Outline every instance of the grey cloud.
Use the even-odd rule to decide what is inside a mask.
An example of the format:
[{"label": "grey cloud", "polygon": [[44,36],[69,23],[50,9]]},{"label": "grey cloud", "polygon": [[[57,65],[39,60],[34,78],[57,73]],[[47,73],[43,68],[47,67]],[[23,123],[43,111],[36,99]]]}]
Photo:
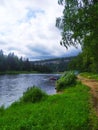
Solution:
[{"label": "grey cloud", "polygon": [[4,0],[0,0],[0,5],[4,5],[5,4]]},{"label": "grey cloud", "polygon": [[8,49],[6,49],[10,52],[11,51],[20,51],[20,49],[15,47],[8,47]]},{"label": "grey cloud", "polygon": [[5,45],[9,43],[1,40],[0,41],[0,45]]},{"label": "grey cloud", "polygon": [[36,52],[39,56],[40,55],[46,56],[44,55],[48,56],[52,54],[51,53],[48,49],[49,48],[45,48],[44,46],[39,45],[37,46],[33,46],[35,47],[29,46],[28,45],[28,49],[32,52]]},{"label": "grey cloud", "polygon": [[45,56],[44,54],[44,56],[42,55],[38,56],[34,57],[36,56],[29,56],[30,60],[38,60],[49,59],[56,58],[56,56],[50,55]]},{"label": "grey cloud", "polygon": [[37,59],[49,59],[54,57],[55,56],[48,54],[50,55],[46,54],[45,55],[42,53],[41,52],[39,56],[37,56]]},{"label": "grey cloud", "polygon": [[[36,47],[29,46],[28,49],[30,50],[30,54],[27,56],[30,57],[31,60],[35,60],[44,59],[56,58],[61,57],[65,57],[74,56],[78,55],[81,51],[81,49],[76,49],[74,48],[59,55],[54,55],[52,51],[48,50],[49,49],[42,46],[34,46]],[[38,55],[34,56],[32,55],[32,52],[34,52]]]},{"label": "grey cloud", "polygon": [[73,51],[68,52],[64,54],[64,53],[58,56],[56,56],[52,54],[47,55],[49,54],[47,53],[48,54],[43,54],[45,53],[40,51],[39,55],[35,57],[36,56],[30,55],[27,56],[31,59],[29,60],[38,60],[49,59],[56,58],[65,57],[74,56],[78,55],[81,51],[77,50],[78,51],[74,50],[71,50]]},{"label": "grey cloud", "polygon": [[[53,58],[57,57],[52,54],[52,51],[49,50],[47,46],[47,48],[43,46],[39,45],[40,46],[33,46],[35,47],[28,45],[30,46],[27,46],[29,50],[29,53],[27,54],[30,59],[33,60],[45,59],[49,59],[55,57]],[[32,54],[34,54],[35,52],[36,56]]]}]

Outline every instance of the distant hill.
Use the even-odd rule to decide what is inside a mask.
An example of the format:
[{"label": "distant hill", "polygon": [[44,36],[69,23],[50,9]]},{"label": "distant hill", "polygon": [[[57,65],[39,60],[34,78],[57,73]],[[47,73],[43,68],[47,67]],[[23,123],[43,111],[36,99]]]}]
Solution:
[{"label": "distant hill", "polygon": [[35,66],[46,66],[52,69],[53,72],[61,71],[60,72],[64,71],[68,69],[68,64],[71,60],[75,58],[77,56],[73,56],[69,57],[65,57],[59,58],[49,59],[37,61],[32,61],[31,63]]},{"label": "distant hill", "polygon": [[58,64],[63,61],[64,62],[69,62],[77,56],[70,56],[72,57],[67,57],[55,58],[43,60],[36,61],[32,61],[33,64],[38,65],[44,65],[53,63],[54,64]]}]

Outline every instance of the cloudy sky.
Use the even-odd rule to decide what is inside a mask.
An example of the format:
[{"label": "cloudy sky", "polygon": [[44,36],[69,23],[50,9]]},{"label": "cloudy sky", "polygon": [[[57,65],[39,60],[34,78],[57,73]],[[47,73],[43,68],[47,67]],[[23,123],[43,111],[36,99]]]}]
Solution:
[{"label": "cloudy sky", "polygon": [[76,49],[72,47],[68,50],[67,51],[65,47],[60,46],[59,42],[60,42],[61,37],[60,32],[55,26],[56,17],[61,16],[62,14],[62,7],[58,5],[58,0],[0,0],[0,50],[2,49],[6,55],[7,54],[10,52],[13,52],[20,57],[20,56],[27,57],[31,60],[35,60],[51,58],[60,57],[65,56],[74,55],[78,53],[80,49]]}]

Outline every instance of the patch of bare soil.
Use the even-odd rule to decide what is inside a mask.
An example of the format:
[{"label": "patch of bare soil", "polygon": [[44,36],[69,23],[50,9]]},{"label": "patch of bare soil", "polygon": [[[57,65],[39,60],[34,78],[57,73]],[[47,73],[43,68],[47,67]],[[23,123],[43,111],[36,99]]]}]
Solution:
[{"label": "patch of bare soil", "polygon": [[97,81],[93,79],[88,79],[83,77],[79,75],[78,74],[78,78],[81,82],[89,87],[90,87],[92,96],[93,105],[97,115],[98,117],[98,81]]}]

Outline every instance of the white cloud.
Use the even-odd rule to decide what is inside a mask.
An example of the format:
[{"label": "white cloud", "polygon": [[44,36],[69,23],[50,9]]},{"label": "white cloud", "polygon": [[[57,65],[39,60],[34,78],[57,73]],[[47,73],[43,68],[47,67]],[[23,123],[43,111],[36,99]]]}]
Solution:
[{"label": "white cloud", "polygon": [[61,56],[70,54],[72,52],[73,54],[73,49],[75,52],[75,49],[71,48],[69,52],[63,47],[60,46],[59,42],[61,37],[59,31],[55,26],[56,17],[60,16],[62,13],[62,7],[59,6],[56,0],[51,1],[49,0],[5,0],[0,0],[0,49],[4,50],[7,53],[11,52],[15,52],[16,55],[21,56],[19,55],[30,58],[33,57],[33,59],[45,58],[52,57],[59,57]]}]

